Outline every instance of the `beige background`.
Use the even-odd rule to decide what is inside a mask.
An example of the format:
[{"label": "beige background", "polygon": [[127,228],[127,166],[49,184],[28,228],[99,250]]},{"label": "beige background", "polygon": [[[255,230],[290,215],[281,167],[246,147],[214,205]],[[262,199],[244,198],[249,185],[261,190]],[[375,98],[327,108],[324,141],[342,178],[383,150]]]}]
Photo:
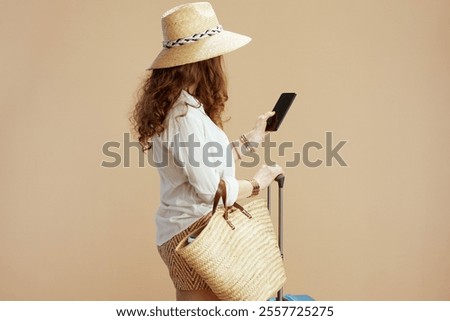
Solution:
[{"label": "beige background", "polygon": [[[228,29],[251,35],[254,41],[242,50],[226,56],[231,95],[227,114],[233,118],[225,125],[231,139],[251,129],[257,114],[271,109],[281,91],[297,91],[299,96],[281,130],[271,136],[276,142],[292,141],[294,145],[283,158],[273,149],[271,158],[283,165],[308,142],[315,141],[325,145],[325,132],[333,131],[333,144],[347,140],[340,154],[349,165],[311,168],[302,165],[286,169],[285,209],[286,213],[285,244],[286,265],[289,279],[284,292],[306,293],[319,300],[450,300],[450,210],[449,128],[450,112],[450,1],[418,1],[389,0],[253,1],[212,1],[221,23]],[[0,300],[170,300],[174,298],[172,286],[154,245],[155,231],[153,217],[159,201],[159,176],[152,166],[138,167],[138,148],[131,148],[131,167],[103,168],[100,163],[113,160],[102,153],[102,145],[110,140],[120,143],[120,148],[110,149],[123,155],[124,133],[130,132],[127,117],[135,99],[135,92],[145,75],[144,70],[160,50],[160,15],[181,1],[120,0],[26,1],[0,0],[1,173],[0,218]],[[243,178],[251,176],[257,169],[240,168],[237,173]],[[311,159],[324,158],[324,150],[311,152]]]}]

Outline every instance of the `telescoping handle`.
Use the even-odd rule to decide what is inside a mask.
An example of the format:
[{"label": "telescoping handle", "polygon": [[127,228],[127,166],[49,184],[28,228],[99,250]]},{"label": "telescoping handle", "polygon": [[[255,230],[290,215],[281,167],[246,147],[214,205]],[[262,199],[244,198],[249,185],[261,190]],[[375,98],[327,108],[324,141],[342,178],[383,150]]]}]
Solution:
[{"label": "telescoping handle", "polygon": [[[285,176],[283,174],[279,174],[275,179],[275,180],[278,184],[280,190],[281,189],[284,187]],[[271,192],[270,184],[267,188],[267,205],[270,212],[271,198]]]},{"label": "telescoping handle", "polygon": [[279,186],[279,188],[283,188],[284,186],[285,177],[284,174],[280,174],[275,178],[275,182],[276,180]]},{"label": "telescoping handle", "polygon": [[[283,190],[285,177],[282,173],[275,178],[275,180],[278,184],[279,190],[278,188],[279,193],[278,198],[278,243],[280,251],[281,257],[284,258],[283,247],[283,223],[284,225],[283,218]],[[267,189],[267,204],[270,212],[270,200],[271,198],[270,185]],[[283,301],[283,287],[277,292],[277,301]]]}]

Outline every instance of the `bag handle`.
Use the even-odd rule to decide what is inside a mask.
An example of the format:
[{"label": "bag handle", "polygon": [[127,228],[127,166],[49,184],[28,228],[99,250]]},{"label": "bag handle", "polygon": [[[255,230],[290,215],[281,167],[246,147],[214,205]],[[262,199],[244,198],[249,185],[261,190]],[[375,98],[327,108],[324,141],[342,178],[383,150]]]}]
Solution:
[{"label": "bag handle", "polygon": [[[212,214],[213,215],[216,211],[219,202],[221,198],[222,198],[224,206],[224,212],[223,216],[227,223],[231,228],[234,231],[235,227],[229,219],[229,207],[226,206],[226,200],[227,196],[226,189],[226,185],[225,181],[221,179],[219,182],[217,190],[214,199]],[[235,207],[237,208],[245,215],[250,219],[252,218],[251,214],[247,211],[239,204],[235,202],[231,207]]]},{"label": "bag handle", "polygon": [[[222,198],[225,209],[226,210],[227,210],[226,203],[226,185],[224,181],[224,180],[221,179],[219,182],[218,186],[214,199],[212,214],[213,214],[217,211],[216,210],[221,197]],[[228,218],[228,213],[227,216]]]}]

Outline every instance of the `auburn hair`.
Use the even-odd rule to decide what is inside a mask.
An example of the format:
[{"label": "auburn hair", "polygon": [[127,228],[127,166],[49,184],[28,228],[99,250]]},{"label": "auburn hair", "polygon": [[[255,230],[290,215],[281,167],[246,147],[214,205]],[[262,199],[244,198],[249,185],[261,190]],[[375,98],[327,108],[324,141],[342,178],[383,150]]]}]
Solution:
[{"label": "auburn hair", "polygon": [[202,103],[206,113],[217,126],[223,129],[223,125],[222,114],[225,107],[225,103],[228,99],[227,85],[227,81],[223,65],[223,58],[220,56],[206,60],[174,67],[158,69],[152,70],[144,82],[138,93],[138,100],[131,115],[130,119],[132,127],[135,132],[142,147],[143,153],[151,147],[149,141],[155,134],[159,134],[165,130],[164,122],[168,113],[178,98],[183,89],[188,91],[189,88],[195,88],[193,92],[189,93]]}]

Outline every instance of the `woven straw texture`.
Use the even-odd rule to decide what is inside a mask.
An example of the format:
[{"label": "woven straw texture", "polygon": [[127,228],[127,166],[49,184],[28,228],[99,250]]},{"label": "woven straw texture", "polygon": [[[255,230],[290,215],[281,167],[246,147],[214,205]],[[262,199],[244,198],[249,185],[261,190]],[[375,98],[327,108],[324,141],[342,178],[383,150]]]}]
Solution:
[{"label": "woven straw texture", "polygon": [[[224,30],[219,33],[206,37],[202,38],[197,41],[183,44],[183,45],[171,48],[163,48],[151,65],[150,69],[155,69],[172,67],[200,61],[226,54],[235,50],[247,44],[251,41],[250,37],[226,30]],[[208,30],[217,28],[220,24],[216,15],[210,3],[204,2],[198,2],[181,5],[171,9],[164,14],[161,20],[162,29],[164,41],[176,41],[186,37],[195,39],[198,34],[204,33]]]},{"label": "woven straw texture", "polygon": [[232,230],[223,217],[224,209],[219,207],[206,226],[192,232],[197,237],[191,244],[187,243],[187,235],[175,249],[199,274],[221,300],[234,301],[255,301],[266,300],[276,293],[286,282],[286,275],[269,212],[264,199],[257,199],[243,207],[252,215],[251,220],[237,209],[229,213],[229,219],[236,228]]},{"label": "woven straw texture", "polygon": [[159,253],[168,268],[170,277],[176,289],[181,290],[202,290],[209,289],[209,287],[200,275],[176,252],[175,249],[182,239],[183,239],[193,231],[206,224],[210,220],[210,215],[206,215],[178,234],[173,237],[162,245],[157,247]]}]

